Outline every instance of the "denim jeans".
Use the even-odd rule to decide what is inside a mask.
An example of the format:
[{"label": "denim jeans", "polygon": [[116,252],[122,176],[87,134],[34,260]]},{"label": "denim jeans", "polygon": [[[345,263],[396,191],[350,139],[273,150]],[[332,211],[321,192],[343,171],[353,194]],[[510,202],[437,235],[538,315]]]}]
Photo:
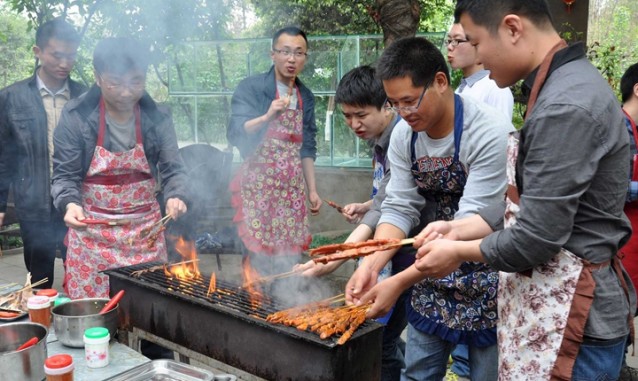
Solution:
[{"label": "denim jeans", "polygon": [[381,381],[400,381],[401,372],[405,365],[404,357],[405,353],[405,343],[400,337],[407,324],[406,304],[411,294],[411,288],[400,295],[394,307],[392,315],[384,328],[382,346]]},{"label": "denim jeans", "polygon": [[[419,331],[409,324],[405,359],[407,367],[401,376],[401,381],[440,381],[445,377],[448,360],[451,352],[456,344],[441,339],[437,336],[426,334]],[[469,355],[471,380],[482,381],[488,381],[497,380],[498,366],[498,349],[496,344],[488,347],[480,348],[469,345]]]},{"label": "denim jeans", "polygon": [[586,339],[580,347],[574,366],[572,374],[572,381],[613,381],[618,379],[622,365],[627,342],[627,336],[610,340],[598,340]]},{"label": "denim jeans", "polygon": [[469,353],[468,346],[464,344],[457,344],[453,351],[451,355],[453,362],[451,368],[452,372],[459,376],[469,378],[470,374]]}]

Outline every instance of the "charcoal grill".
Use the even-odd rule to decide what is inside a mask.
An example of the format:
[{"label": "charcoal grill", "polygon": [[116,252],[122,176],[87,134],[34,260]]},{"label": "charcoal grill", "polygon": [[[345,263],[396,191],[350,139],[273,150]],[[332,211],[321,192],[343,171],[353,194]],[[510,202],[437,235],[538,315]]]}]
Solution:
[{"label": "charcoal grill", "polygon": [[131,275],[134,271],[147,269],[160,263],[146,263],[138,265],[104,271],[110,278],[110,289],[113,294],[123,289],[127,292],[120,304],[121,328],[130,331],[137,328],[246,372],[268,380],[287,381],[313,380],[322,381],[375,381],[380,379],[382,326],[374,321],[366,321],[344,345],[336,345],[336,339],[321,340],[316,334],[266,322],[267,314],[286,308],[267,295],[263,296],[260,307],[255,307],[247,292],[235,285],[217,281],[217,292],[207,295],[210,276],[204,275],[198,279],[185,282],[167,277],[163,271],[146,272],[138,277]]}]

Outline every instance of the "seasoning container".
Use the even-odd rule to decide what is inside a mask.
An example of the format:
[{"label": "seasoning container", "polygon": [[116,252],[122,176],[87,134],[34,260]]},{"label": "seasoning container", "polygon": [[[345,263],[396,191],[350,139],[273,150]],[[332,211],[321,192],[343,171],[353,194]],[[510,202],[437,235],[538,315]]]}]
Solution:
[{"label": "seasoning container", "polygon": [[49,328],[51,321],[51,311],[49,297],[45,296],[36,296],[38,295],[30,297],[27,301],[27,306],[30,319],[32,322],[41,324],[48,328]]},{"label": "seasoning container", "polygon": [[53,289],[42,289],[37,291],[36,291],[35,295],[40,296],[45,296],[49,298],[50,302],[50,309],[52,310],[55,305],[55,302],[58,298],[59,294],[57,290]]},{"label": "seasoning container", "polygon": [[104,327],[95,327],[85,330],[83,339],[85,346],[85,357],[88,368],[99,368],[107,366],[109,363],[109,345],[110,335],[108,329]]},{"label": "seasoning container", "polygon": [[74,370],[73,357],[67,354],[60,354],[49,357],[45,360],[44,369],[46,376],[46,381],[73,381],[74,377],[73,374]]}]

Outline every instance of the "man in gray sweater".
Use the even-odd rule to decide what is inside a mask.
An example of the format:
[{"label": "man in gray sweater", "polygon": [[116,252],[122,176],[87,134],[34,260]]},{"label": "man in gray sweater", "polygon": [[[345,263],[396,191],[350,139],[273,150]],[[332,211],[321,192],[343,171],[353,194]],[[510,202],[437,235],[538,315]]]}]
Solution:
[{"label": "man in gray sweater", "polygon": [[[507,136],[514,128],[504,115],[486,104],[454,94],[445,60],[440,51],[430,42],[422,38],[399,39],[385,51],[377,64],[378,75],[382,80],[390,107],[405,119],[396,125],[391,138],[388,156],[391,173],[374,238],[405,238],[415,226],[437,219],[449,220],[475,214],[480,208],[502,199],[505,191],[505,155]],[[427,278],[411,264],[403,271],[375,285],[378,273],[398,250],[389,250],[366,257],[346,286],[346,297],[349,302],[375,301],[368,314],[373,317],[385,314],[404,290],[414,286],[407,312],[409,322],[405,361],[407,365],[401,380],[442,379],[445,375],[449,353],[457,343],[469,344],[471,373],[481,380],[496,380],[496,274],[488,265],[467,263],[444,279]],[[430,215],[421,215],[421,210],[431,210]]]}]

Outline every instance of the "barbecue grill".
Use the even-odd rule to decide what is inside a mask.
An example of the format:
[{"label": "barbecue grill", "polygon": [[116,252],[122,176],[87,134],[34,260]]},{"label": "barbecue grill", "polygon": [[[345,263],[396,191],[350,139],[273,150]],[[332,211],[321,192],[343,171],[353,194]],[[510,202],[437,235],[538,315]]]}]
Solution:
[{"label": "barbecue grill", "polygon": [[160,263],[147,263],[105,271],[109,275],[111,294],[125,288],[127,294],[120,303],[121,328],[130,331],[134,328],[142,330],[248,373],[268,380],[375,381],[380,379],[382,325],[370,320],[363,324],[344,345],[336,345],[337,338],[321,340],[316,334],[266,322],[266,315],[287,308],[272,297],[263,294],[259,303],[254,300],[254,296],[235,285],[217,281],[216,291],[209,293],[210,276],[205,275],[186,281],[167,276],[163,271],[147,271],[136,277],[132,272],[146,270]]}]

